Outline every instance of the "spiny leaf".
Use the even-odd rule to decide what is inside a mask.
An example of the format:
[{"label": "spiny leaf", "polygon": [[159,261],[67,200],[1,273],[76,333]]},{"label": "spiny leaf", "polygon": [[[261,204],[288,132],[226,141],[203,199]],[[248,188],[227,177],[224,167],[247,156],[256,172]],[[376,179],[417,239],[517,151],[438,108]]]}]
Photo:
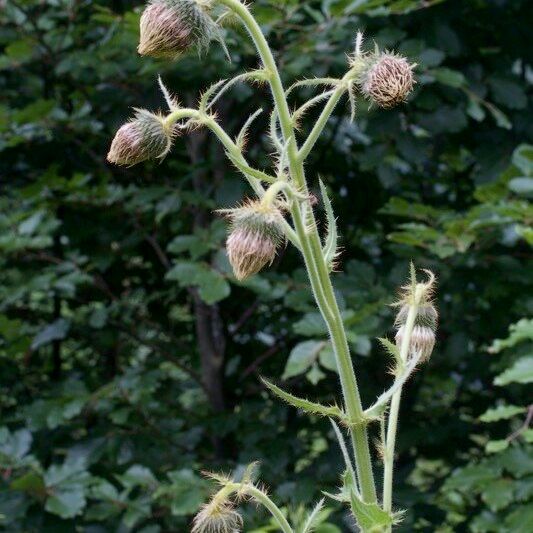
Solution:
[{"label": "spiny leaf", "polygon": [[236,139],[236,144],[241,152],[244,150],[246,144],[248,133],[249,128],[253,122],[262,112],[262,108],[259,108],[248,118],[243,126],[240,131]]},{"label": "spiny leaf", "polygon": [[338,236],[336,220],[327,192],[322,180],[319,180],[320,189],[326,213],[327,221],[327,234],[323,249],[323,255],[330,271],[334,268],[335,259],[337,256],[337,252]]},{"label": "spiny leaf", "polygon": [[340,429],[333,419],[329,419],[332,425],[338,441],[345,463],[346,467],[346,471],[351,478],[351,482],[353,490],[355,490],[358,495],[357,478],[355,472],[344,438]]},{"label": "spiny leaf", "polygon": [[325,86],[334,87],[338,85],[341,80],[334,78],[329,78],[325,77],[323,78],[316,78],[300,80],[289,87],[286,91],[287,96],[295,89],[301,87],[308,87]]},{"label": "spiny leaf", "polygon": [[266,380],[262,379],[263,382],[268,389],[280,398],[289,404],[299,409],[312,414],[329,417],[337,418],[341,420],[345,420],[347,415],[337,406],[327,406],[304,399],[299,398],[285,391]]},{"label": "spiny leaf", "polygon": [[179,104],[177,99],[170,94],[170,93],[164,84],[162,80],[161,76],[158,76],[158,83],[162,92],[168,107],[171,112],[179,108]]},{"label": "spiny leaf", "polygon": [[293,122],[296,127],[307,111],[317,104],[321,101],[327,98],[333,94],[334,90],[330,90],[322,93],[312,98],[306,102],[296,110],[293,114]]},{"label": "spiny leaf", "polygon": [[382,533],[393,523],[393,519],[392,515],[386,512],[375,503],[365,503],[352,492],[351,497],[351,508],[359,527],[363,533]]},{"label": "spiny leaf", "polygon": [[390,356],[391,355],[395,361],[397,365],[401,367],[403,364],[398,347],[387,338],[379,338],[377,339]]},{"label": "spiny leaf", "polygon": [[319,513],[322,509],[324,505],[324,498],[322,498],[316,505],[309,515],[308,519],[307,519],[303,528],[302,529],[301,533],[312,533],[316,525],[318,525],[317,521],[320,517]]},{"label": "spiny leaf", "polygon": [[223,79],[213,84],[202,94],[200,98],[199,109],[204,112],[206,111],[210,99],[222,85],[223,85],[228,81],[225,79]]},{"label": "spiny leaf", "polygon": [[271,141],[273,145],[280,153],[283,149],[283,141],[278,133],[278,129],[279,117],[276,109],[273,109],[270,118],[270,132],[269,136]]}]

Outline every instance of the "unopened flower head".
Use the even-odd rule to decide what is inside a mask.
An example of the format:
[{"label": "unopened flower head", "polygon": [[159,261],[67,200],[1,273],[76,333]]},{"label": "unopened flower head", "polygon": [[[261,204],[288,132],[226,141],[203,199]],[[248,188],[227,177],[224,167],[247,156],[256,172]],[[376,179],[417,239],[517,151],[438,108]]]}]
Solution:
[{"label": "unopened flower head", "polygon": [[208,0],[151,0],[141,16],[140,25],[140,42],[138,48],[139,54],[159,58],[170,58],[174,59],[192,47],[196,47],[201,51],[207,48],[212,38],[220,38],[219,28],[208,13],[209,4]]},{"label": "unopened flower head", "polygon": [[360,83],[361,89],[364,95],[379,106],[385,108],[390,108],[405,101],[412,90],[414,86],[415,82],[413,74],[413,69],[416,65],[409,63],[407,59],[392,53],[386,52],[371,54],[365,57],[365,67],[362,72],[360,79]]},{"label": "unopened flower head", "polygon": [[428,360],[433,350],[435,343],[435,334],[438,322],[438,313],[432,300],[435,284],[435,276],[427,270],[428,281],[424,283],[417,283],[413,267],[412,269],[411,283],[402,288],[402,295],[400,301],[396,303],[400,308],[395,321],[397,332],[395,337],[396,345],[401,348],[408,325],[410,313],[416,310],[409,343],[409,355],[414,356],[420,353],[421,361]]},{"label": "unopened flower head", "polygon": [[170,150],[175,130],[173,126],[167,126],[163,117],[138,108],[134,118],[122,126],[117,132],[112,142],[107,158],[110,162],[124,166],[131,166],[148,159],[163,158]]},{"label": "unopened flower head", "polygon": [[[411,333],[409,350],[411,355],[414,356],[420,353],[420,361],[427,361],[431,355],[433,351],[435,343],[435,330],[425,326],[415,325]],[[401,347],[405,333],[406,326],[402,325],[398,330],[395,337],[396,346]]]},{"label": "unopened flower head", "polygon": [[267,264],[271,264],[275,257],[279,246],[283,243],[284,239],[282,228],[283,217],[279,209],[273,206],[265,205],[258,201],[251,201],[237,208],[221,211],[231,220],[231,228],[226,243],[228,257],[233,269],[236,279],[243,280],[257,273]]},{"label": "unopened flower head", "polygon": [[237,533],[241,530],[243,522],[242,518],[239,513],[235,510],[231,502],[225,501],[220,503],[215,499],[202,507],[194,519],[192,533]]}]

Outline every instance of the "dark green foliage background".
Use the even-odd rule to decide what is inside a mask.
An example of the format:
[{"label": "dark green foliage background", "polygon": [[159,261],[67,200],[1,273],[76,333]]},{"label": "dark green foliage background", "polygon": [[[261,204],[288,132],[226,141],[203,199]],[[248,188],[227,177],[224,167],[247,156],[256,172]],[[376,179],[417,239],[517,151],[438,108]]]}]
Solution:
[{"label": "dark green foliage background", "polygon": [[[136,54],[141,3],[124,0],[0,0],[0,529],[12,532],[188,532],[191,517],[211,491],[201,470],[238,470],[252,460],[261,460],[261,478],[272,488],[273,498],[295,515],[337,484],[342,466],[334,435],[326,421],[306,417],[268,397],[258,377],[263,374],[297,394],[331,403],[339,391],[327,345],[316,358],[316,343],[328,340],[313,303],[297,251],[287,247],[274,267],[244,285],[234,282],[223,251],[225,226],[212,210],[232,205],[250,193],[207,132],[183,136],[165,162],[120,170],[104,162],[112,135],[135,106],[156,110],[164,105],[156,80],[157,74],[189,106],[209,84],[257,65],[245,33],[236,27],[227,31],[232,64],[215,45],[203,59],[191,55],[174,64],[142,59]],[[342,76],[358,27],[382,48],[395,48],[418,63],[418,86],[409,104],[391,112],[371,109],[361,100],[354,124],[345,105],[339,107],[307,165],[313,190],[320,174],[331,192],[344,248],[335,282],[343,307],[363,396],[367,404],[389,384],[388,361],[374,338],[392,333],[393,312],[387,305],[405,278],[410,260],[439,275],[438,304],[441,316],[437,347],[430,361],[407,386],[402,408],[398,455],[396,505],[407,510],[403,531],[527,532],[532,520],[533,463],[527,430],[500,453],[485,453],[486,442],[505,438],[524,423],[525,411],[487,426],[477,418],[500,401],[523,407],[531,402],[532,358],[516,382],[498,387],[493,378],[531,351],[533,322],[521,322],[521,341],[488,353],[493,339],[507,337],[509,325],[532,315],[531,278],[533,147],[531,100],[531,11],[526,0],[425,1],[407,0],[259,1],[252,6],[275,51],[287,83],[299,77]],[[270,108],[267,90],[238,86],[218,106],[219,120],[233,133],[257,107]],[[262,118],[250,134],[249,158],[265,168],[269,151]],[[330,501],[331,515],[317,533],[354,531],[349,519]],[[245,531],[271,532],[266,515],[247,507]],[[304,131],[316,116],[312,112],[303,125]]]}]

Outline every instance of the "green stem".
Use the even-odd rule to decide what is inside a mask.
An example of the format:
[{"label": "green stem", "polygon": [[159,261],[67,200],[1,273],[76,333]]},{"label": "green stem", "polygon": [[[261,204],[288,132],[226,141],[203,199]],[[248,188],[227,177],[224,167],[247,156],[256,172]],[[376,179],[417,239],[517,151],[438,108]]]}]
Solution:
[{"label": "green stem", "polygon": [[[166,126],[171,125],[181,120],[188,119],[193,119],[201,122],[207,126],[217,137],[230,155],[244,166],[253,170],[244,157],[241,151],[237,145],[212,116],[206,115],[195,109],[183,108],[171,112],[165,119]],[[256,194],[261,197],[266,193],[258,179],[248,174],[244,174]],[[299,250],[300,246],[298,237],[290,225],[285,221],[283,225],[286,236]]]},{"label": "green stem", "polygon": [[[387,434],[385,442],[384,459],[383,503],[383,509],[389,513],[392,509],[392,499],[394,459],[399,412],[403,387],[402,387],[392,396],[388,420]],[[413,299],[412,305],[410,305],[404,329],[403,339],[400,348],[400,358],[403,365],[407,362],[412,333],[418,312],[418,305],[420,300],[421,292],[417,287]]]},{"label": "green stem", "polygon": [[[315,299],[328,327],[336,359],[347,413],[353,424],[350,428],[362,497],[366,502],[376,502],[376,493],[367,433],[360,396],[346,338],[343,321],[329,276],[329,272],[322,251],[321,244],[313,212],[308,210],[308,220],[303,220],[299,204],[294,203],[291,212]],[[299,152],[296,144],[292,119],[279,72],[269,46],[257,22],[248,9],[238,0],[218,0],[239,15],[250,34],[269,76],[269,80],[285,142],[290,139],[288,147],[289,170],[297,189],[307,195],[308,191],[303,165],[304,157]],[[342,91],[338,88],[326,106],[328,114],[324,114],[322,127],[313,130],[318,138],[326,121],[345,89],[344,85]]]},{"label": "green stem", "polygon": [[284,533],[294,533],[292,528],[285,517],[282,512],[272,500],[263,492],[252,485],[250,485],[244,489],[245,492],[265,507],[269,511]]},{"label": "green stem", "polygon": [[344,83],[341,83],[335,90],[329,99],[303,145],[300,149],[298,155],[299,160],[303,161],[307,158],[323,130],[333,111],[346,90]]}]

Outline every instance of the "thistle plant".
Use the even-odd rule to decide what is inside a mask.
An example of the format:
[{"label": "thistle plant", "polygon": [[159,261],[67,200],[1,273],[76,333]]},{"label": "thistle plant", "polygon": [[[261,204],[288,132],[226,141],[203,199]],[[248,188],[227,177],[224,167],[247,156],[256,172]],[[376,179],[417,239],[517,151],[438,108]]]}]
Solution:
[{"label": "thistle plant", "polygon": [[[343,322],[331,278],[338,261],[338,233],[332,205],[322,182],[318,182],[327,219],[323,236],[319,233],[315,208],[316,198],[310,192],[304,164],[337,104],[347,95],[354,119],[358,93],[380,108],[388,108],[405,102],[414,85],[413,64],[392,52],[364,51],[362,34],[354,32],[355,48],[342,78],[317,78],[298,81],[285,89],[269,45],[248,6],[239,0],[152,0],[141,17],[140,54],[174,59],[193,47],[204,50],[213,39],[223,43],[223,22],[226,18],[240,21],[247,30],[259,57],[261,68],[213,84],[202,94],[197,108],[183,108],[159,81],[170,111],[164,116],[138,110],[135,119],[120,128],[112,144],[108,159],[118,165],[131,165],[147,159],[161,158],[169,152],[175,132],[202,127],[208,128],[221,142],[230,161],[249,183],[253,195],[237,207],[219,210],[229,221],[227,253],[236,278],[242,280],[259,272],[273,261],[280,247],[287,243],[294,245],[302,255],[315,301],[327,326],[341,384],[342,400],[338,405],[327,406],[294,396],[271,383],[264,382],[270,391],[291,405],[306,412],[329,418],[338,441],[344,468],[339,493],[326,495],[348,506],[361,532],[389,532],[401,518],[401,511],[393,508],[392,492],[395,445],[402,388],[415,369],[429,358],[434,347],[437,313],[431,299],[436,281],[430,271],[425,281],[418,281],[413,266],[409,282],[401,291],[398,307],[395,342],[380,339],[392,358],[393,383],[368,409],[363,407]],[[266,508],[283,533],[310,533],[325,500],[319,502],[302,525],[294,527],[262,486],[255,484],[252,466],[241,479],[210,474],[220,488],[197,515],[192,528],[193,533],[228,533],[241,530],[242,520],[236,508],[241,501],[252,500]],[[245,148],[248,129],[262,110],[245,119],[241,130],[234,139],[220,125],[213,110],[214,103],[237,82],[267,83],[274,100],[268,135],[274,150],[272,171],[255,169],[246,158]],[[289,104],[292,93],[302,87],[318,88],[321,92],[293,111]],[[318,118],[305,138],[299,139],[300,124],[306,111],[322,105]],[[371,454],[369,430],[375,430],[380,436],[378,450]],[[383,466],[383,482],[377,485],[375,475],[380,458]]]}]

